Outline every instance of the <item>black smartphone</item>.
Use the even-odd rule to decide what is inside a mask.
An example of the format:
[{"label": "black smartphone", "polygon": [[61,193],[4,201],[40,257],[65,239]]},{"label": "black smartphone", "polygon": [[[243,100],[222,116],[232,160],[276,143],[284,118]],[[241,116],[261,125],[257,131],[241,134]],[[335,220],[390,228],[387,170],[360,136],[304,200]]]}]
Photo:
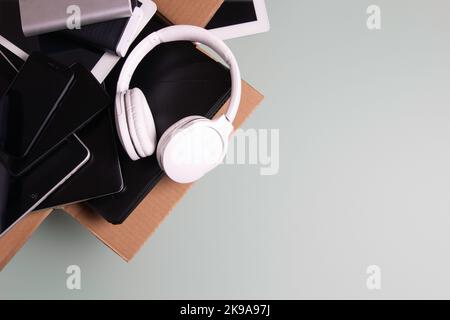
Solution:
[{"label": "black smartphone", "polygon": [[62,99],[54,114],[44,129],[31,148],[27,156],[18,159],[9,157],[7,165],[13,175],[21,175],[67,137],[82,128],[103,110],[107,108],[111,101],[109,96],[90,71],[79,64],[75,64],[69,68],[74,73],[74,79],[73,84]]},{"label": "black smartphone", "polygon": [[82,140],[91,152],[90,160],[73,176],[62,186],[46,199],[37,209],[50,208],[69,204],[109,195],[122,191],[123,187],[123,180],[116,142],[116,133],[113,125],[112,110],[104,110],[81,130],[77,132],[77,136]]},{"label": "black smartphone", "polygon": [[0,236],[6,233],[12,226],[26,215],[32,211],[54,191],[82,167],[90,159],[90,153],[87,147],[83,144],[79,138],[75,136],[71,136],[48,156],[45,160],[41,162],[25,175],[21,177],[17,177],[11,176],[6,168],[0,165]]},{"label": "black smartphone", "polygon": [[5,153],[14,157],[24,157],[29,151],[73,82],[74,77],[73,72],[55,62],[51,59],[39,53],[33,53],[24,64],[7,91],[0,100],[0,149]]}]

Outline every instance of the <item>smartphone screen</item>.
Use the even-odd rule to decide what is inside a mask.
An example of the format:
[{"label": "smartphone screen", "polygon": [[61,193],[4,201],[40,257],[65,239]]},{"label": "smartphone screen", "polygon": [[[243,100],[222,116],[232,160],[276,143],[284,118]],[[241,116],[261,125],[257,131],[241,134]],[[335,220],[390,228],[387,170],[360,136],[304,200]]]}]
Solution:
[{"label": "smartphone screen", "polygon": [[35,208],[51,194],[55,190],[82,167],[89,160],[90,152],[77,136],[71,136],[48,156],[45,160],[36,165],[32,170],[23,176],[19,177],[12,177],[5,168],[0,163],[0,236],[2,235],[18,221]]},{"label": "smartphone screen", "polygon": [[89,71],[79,64],[74,64],[70,69],[74,75],[73,85],[69,89],[52,116],[47,125],[43,130],[26,156],[18,159],[16,158],[8,159],[8,169],[15,175],[21,175],[67,137],[76,132],[103,110],[107,108],[110,104],[110,100],[109,96],[103,88]]},{"label": "smartphone screen", "polygon": [[14,157],[22,157],[26,155],[60,102],[70,86],[73,80],[73,73],[68,69],[59,65],[43,55],[34,52],[27,60],[15,78],[13,82],[7,91],[0,100],[0,147],[4,153]]}]

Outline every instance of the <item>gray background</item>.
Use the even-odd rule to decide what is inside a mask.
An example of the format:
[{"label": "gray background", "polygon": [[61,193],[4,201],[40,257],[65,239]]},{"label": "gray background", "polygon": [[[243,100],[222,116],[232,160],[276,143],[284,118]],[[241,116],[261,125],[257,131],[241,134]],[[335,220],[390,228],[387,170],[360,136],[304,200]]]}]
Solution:
[{"label": "gray background", "polygon": [[[450,35],[449,2],[444,0],[423,1],[401,0],[326,0],[269,0],[268,5],[272,26],[272,33],[230,41],[242,67],[243,76],[266,95],[266,100],[246,124],[245,128],[280,129],[280,173],[274,177],[260,176],[258,166],[223,166],[196,184],[130,264],[124,262],[72,219],[60,212],[48,219],[0,275],[0,298],[224,298],[287,299],[298,298],[450,298],[450,233]],[[77,263],[82,269],[82,291],[66,290],[66,266]],[[369,31],[366,27],[366,7],[375,3],[382,8],[382,31]],[[382,268],[382,291],[369,291],[366,287],[366,268],[373,263]]]}]

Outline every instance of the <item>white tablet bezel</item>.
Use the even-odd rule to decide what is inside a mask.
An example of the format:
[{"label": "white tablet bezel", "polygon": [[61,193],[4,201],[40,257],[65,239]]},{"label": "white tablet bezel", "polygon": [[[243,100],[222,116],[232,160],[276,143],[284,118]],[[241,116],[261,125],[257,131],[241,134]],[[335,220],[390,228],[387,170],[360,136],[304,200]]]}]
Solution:
[{"label": "white tablet bezel", "polygon": [[265,0],[253,0],[254,5],[257,18],[257,21],[250,22],[234,25],[213,29],[209,29],[216,35],[223,40],[226,40],[267,32],[270,30],[270,24],[266,6]]}]

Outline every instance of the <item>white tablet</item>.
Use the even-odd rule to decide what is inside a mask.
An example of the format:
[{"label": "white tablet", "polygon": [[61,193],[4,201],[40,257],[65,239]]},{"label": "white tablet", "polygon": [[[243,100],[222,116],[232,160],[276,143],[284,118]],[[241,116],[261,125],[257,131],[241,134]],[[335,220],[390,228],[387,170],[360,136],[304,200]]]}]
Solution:
[{"label": "white tablet", "polygon": [[270,31],[270,25],[266,7],[265,0],[225,0],[206,28],[213,32],[222,39],[224,40],[247,36]]}]

